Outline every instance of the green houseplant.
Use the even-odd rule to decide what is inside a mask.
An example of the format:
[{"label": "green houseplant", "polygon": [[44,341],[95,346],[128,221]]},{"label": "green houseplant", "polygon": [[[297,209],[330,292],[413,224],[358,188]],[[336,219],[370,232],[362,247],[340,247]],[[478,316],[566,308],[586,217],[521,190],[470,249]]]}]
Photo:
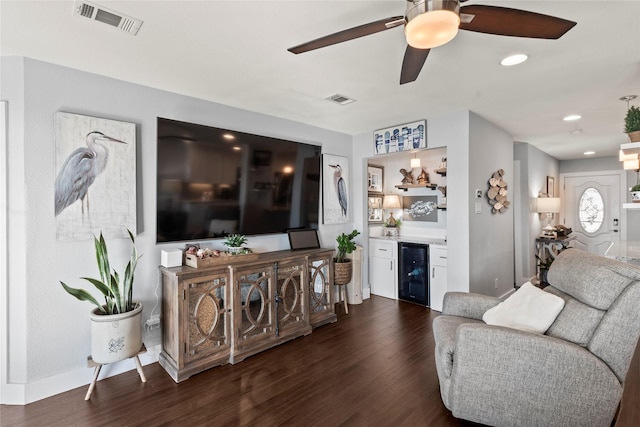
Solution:
[{"label": "green houseplant", "polygon": [[635,106],[631,106],[627,111],[625,119],[625,131],[629,136],[631,142],[640,142],[640,108]]},{"label": "green houseplant", "polygon": [[223,243],[228,249],[230,253],[239,253],[244,250],[243,245],[247,243],[247,239],[245,235],[233,234],[226,237]]},{"label": "green houseplant", "polygon": [[631,201],[634,203],[640,203],[640,183],[638,183],[631,188],[630,193],[631,197]]},{"label": "green houseplant", "polygon": [[348,234],[343,233],[337,236],[336,240],[337,242],[337,253],[334,262],[334,283],[340,285],[349,283],[351,281],[352,271],[352,264],[350,259],[346,258],[346,254],[351,254],[356,249],[356,245],[353,239],[360,234],[358,230],[354,230]]},{"label": "green houseplant", "polygon": [[132,251],[123,276],[111,267],[106,243],[102,234],[97,239],[94,235],[95,253],[100,279],[82,277],[93,285],[104,297],[104,304],[100,304],[89,292],[83,289],[73,288],[61,281],[60,282],[65,291],[79,300],[88,301],[97,306],[91,313],[92,348],[91,352],[93,360],[98,363],[109,363],[131,357],[138,353],[142,347],[141,326],[142,304],[133,301],[133,294],[134,274],[139,258],[135,245],[135,240],[133,234],[127,230],[132,243]]}]

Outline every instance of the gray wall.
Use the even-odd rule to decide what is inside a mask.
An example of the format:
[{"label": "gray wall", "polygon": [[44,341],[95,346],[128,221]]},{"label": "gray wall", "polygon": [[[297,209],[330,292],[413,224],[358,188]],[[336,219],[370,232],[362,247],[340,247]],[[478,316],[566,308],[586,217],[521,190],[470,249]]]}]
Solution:
[{"label": "gray wall", "polygon": [[[503,178],[508,184],[508,193],[507,198],[512,204],[515,194],[514,189],[513,138],[505,131],[474,113],[469,114],[469,141],[468,145],[469,155],[468,190],[465,195],[468,204],[469,226],[469,251],[470,291],[488,295],[501,296],[512,290],[514,285],[514,226],[514,208],[513,204],[503,213],[492,213],[486,194],[489,188],[488,183],[494,172],[503,169],[504,173]],[[480,199],[475,198],[475,189],[481,189],[484,196]],[[480,202],[481,212],[475,213],[475,203]],[[451,226],[456,227],[454,222]]]},{"label": "gray wall", "polygon": [[[537,198],[540,192],[546,192],[546,176],[554,177],[555,183],[555,195],[559,198],[559,182],[560,164],[558,160],[533,146],[525,143],[515,143],[514,160],[519,163],[520,175],[519,180],[520,190],[517,196],[517,202],[520,206],[519,216],[515,218],[515,229],[518,230],[515,236],[515,254],[516,284],[520,285],[529,280],[536,273],[535,250],[535,240],[538,236],[544,223],[545,219],[540,217],[534,210],[532,205],[533,199]],[[554,217],[554,224],[559,220]]]},{"label": "gray wall", "polygon": [[[3,379],[3,399],[28,402],[86,384],[91,380],[91,369],[86,369],[86,358],[90,353],[89,304],[77,301],[64,292],[57,280],[63,280],[71,285],[80,286],[79,277],[97,275],[91,241],[57,242],[55,235],[53,181],[55,177],[54,162],[54,112],[63,111],[137,123],[137,146],[138,250],[143,256],[138,266],[134,296],[144,304],[143,321],[147,318],[155,305],[161,249],[182,247],[177,245],[155,243],[156,165],[156,120],[158,116],[321,145],[324,152],[352,157],[352,136],[133,84],[29,59],[3,57],[1,65],[2,99],[8,101],[9,117],[8,158],[8,233],[7,237],[8,257],[7,288],[2,296],[3,329],[7,330],[8,350],[1,358],[8,363],[2,371],[9,375]],[[258,251],[289,248],[285,234],[249,238],[249,245]],[[352,228],[352,224],[320,226],[320,239],[323,247],[335,247],[335,235]],[[126,265],[128,247],[126,238],[107,242],[115,265]],[[122,362],[102,371],[108,376],[133,367]],[[152,348],[146,356],[146,364],[157,359],[157,350]],[[221,241],[212,241],[210,246],[221,247]]]}]

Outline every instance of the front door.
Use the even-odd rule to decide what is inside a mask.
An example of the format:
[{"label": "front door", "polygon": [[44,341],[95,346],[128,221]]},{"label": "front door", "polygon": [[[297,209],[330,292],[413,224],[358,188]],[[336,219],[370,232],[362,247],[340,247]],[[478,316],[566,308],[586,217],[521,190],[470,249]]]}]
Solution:
[{"label": "front door", "polygon": [[612,244],[620,241],[620,183],[623,176],[617,172],[601,173],[567,174],[561,175],[563,193],[563,211],[561,215],[562,222],[573,230],[574,240],[570,246],[603,256]]}]

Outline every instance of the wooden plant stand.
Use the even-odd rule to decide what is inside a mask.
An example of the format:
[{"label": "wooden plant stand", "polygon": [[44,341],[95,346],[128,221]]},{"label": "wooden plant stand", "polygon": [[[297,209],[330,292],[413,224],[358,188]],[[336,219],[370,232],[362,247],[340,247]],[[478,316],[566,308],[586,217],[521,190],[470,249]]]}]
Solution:
[{"label": "wooden plant stand", "polygon": [[[87,367],[95,367],[93,378],[85,397],[85,401],[90,400],[92,393],[97,381],[101,369],[104,364],[94,362],[91,356],[88,356],[87,361]],[[140,376],[142,382],[145,383],[146,379],[138,356],[148,351],[143,343],[140,351],[135,355],[130,358],[133,358],[136,364],[137,371]]]}]

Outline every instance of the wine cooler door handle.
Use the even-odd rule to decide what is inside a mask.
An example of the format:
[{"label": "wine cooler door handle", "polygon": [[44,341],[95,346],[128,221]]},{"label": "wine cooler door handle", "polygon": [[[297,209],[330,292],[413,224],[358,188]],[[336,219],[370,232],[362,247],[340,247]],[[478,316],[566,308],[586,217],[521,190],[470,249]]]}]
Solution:
[{"label": "wine cooler door handle", "polygon": [[432,279],[435,278],[435,267],[432,267],[432,275],[431,277]]}]

